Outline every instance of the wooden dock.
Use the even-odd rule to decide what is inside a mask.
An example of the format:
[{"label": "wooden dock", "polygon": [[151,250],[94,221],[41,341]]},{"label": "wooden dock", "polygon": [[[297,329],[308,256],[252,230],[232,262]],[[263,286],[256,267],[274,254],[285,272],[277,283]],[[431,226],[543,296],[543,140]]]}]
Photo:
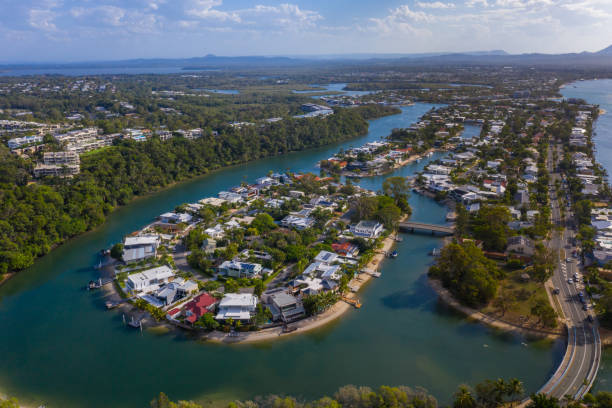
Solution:
[{"label": "wooden dock", "polygon": [[361,306],[361,302],[357,299],[349,298],[345,296],[342,296],[341,299],[345,302],[353,306],[357,309],[359,309]]}]

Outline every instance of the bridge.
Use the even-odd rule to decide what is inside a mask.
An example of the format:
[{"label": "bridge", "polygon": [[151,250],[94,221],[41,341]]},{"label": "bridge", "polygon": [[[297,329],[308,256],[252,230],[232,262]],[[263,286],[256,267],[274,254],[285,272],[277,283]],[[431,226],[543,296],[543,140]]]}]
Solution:
[{"label": "bridge", "polygon": [[452,235],[455,229],[454,225],[450,226],[444,226],[432,224],[423,223],[415,222],[401,222],[399,225],[399,230],[405,232],[428,232],[432,234],[438,233],[444,235]]}]

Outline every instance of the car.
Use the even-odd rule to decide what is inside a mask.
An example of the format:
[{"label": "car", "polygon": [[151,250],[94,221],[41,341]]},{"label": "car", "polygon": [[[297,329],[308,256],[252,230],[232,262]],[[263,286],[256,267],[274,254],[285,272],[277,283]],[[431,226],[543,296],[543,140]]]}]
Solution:
[{"label": "car", "polygon": [[589,314],[587,317],[587,320],[592,323],[594,320],[593,316]]},{"label": "car", "polygon": [[553,294],[558,294],[560,293],[560,289],[558,288],[556,288],[553,290]]},{"label": "car", "polygon": [[566,258],[566,262],[569,263],[571,263],[573,261],[572,258]]},{"label": "car", "polygon": [[567,284],[572,284],[573,282],[574,281],[570,278],[570,280],[569,278],[567,282],[569,283]]},{"label": "car", "polygon": [[588,310],[588,306],[585,304],[583,304],[583,310],[586,311]]}]

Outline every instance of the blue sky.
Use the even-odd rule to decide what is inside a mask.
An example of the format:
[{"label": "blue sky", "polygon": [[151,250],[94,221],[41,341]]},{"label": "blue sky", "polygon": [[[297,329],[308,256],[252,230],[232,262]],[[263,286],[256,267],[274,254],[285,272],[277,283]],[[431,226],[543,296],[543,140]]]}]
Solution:
[{"label": "blue sky", "polygon": [[0,0],[0,62],[52,61],[79,61],[136,58],[201,56],[210,53],[221,55],[296,55],[362,53],[400,53],[485,50],[502,49],[512,53],[533,52],[557,53],[562,52],[595,51],[612,44],[612,0],[311,0],[307,1],[237,0]]}]

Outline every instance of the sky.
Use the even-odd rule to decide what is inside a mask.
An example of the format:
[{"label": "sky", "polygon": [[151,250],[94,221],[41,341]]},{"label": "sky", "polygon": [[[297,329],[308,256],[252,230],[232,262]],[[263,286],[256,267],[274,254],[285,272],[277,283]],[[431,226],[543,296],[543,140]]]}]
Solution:
[{"label": "sky", "polygon": [[150,58],[176,58],[202,56],[209,54],[232,56],[241,55],[315,55],[338,54],[451,52],[493,50],[504,50],[510,53],[554,53],[596,51],[612,44],[612,0],[288,0],[282,1],[260,0],[0,0],[0,62],[56,62]]}]

